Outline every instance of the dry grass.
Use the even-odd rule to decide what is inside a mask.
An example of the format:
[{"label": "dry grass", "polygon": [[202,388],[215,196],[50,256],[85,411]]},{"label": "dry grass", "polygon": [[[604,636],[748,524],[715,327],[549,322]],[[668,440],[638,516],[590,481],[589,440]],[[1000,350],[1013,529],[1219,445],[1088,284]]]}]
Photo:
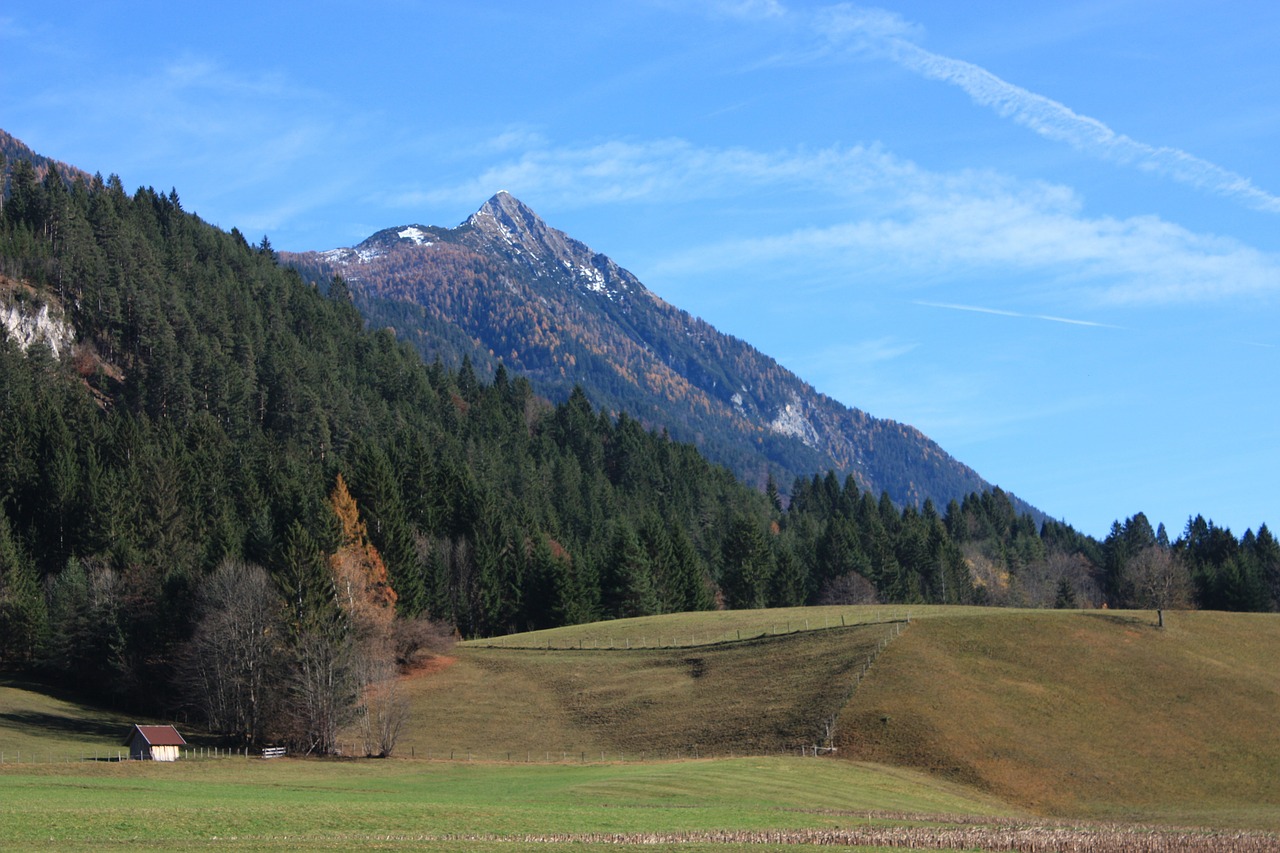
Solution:
[{"label": "dry grass", "polygon": [[[1047,815],[1280,830],[1280,679],[1273,664],[1280,646],[1280,617],[1196,612],[1168,614],[1166,630],[1158,630],[1152,613],[913,607],[909,629],[890,645],[838,719],[840,755],[923,770]],[[543,648],[542,652],[490,649],[463,643],[455,676],[470,687],[448,700],[447,719],[435,718],[433,735],[456,738],[464,731],[519,758],[562,748],[566,757],[654,754],[698,746],[704,755],[749,752],[808,742],[839,691],[815,689],[851,683],[847,663],[867,654],[859,633],[814,630],[835,621],[884,625],[907,614],[907,608],[859,607],[689,614],[594,624],[503,639],[504,644]],[[685,649],[590,652],[591,646],[618,647],[627,636],[684,645]],[[800,632],[751,644],[706,645],[715,639],[772,630]],[[699,679],[692,678],[693,660],[716,658],[718,664]],[[806,659],[799,650],[829,640],[834,644]]]},{"label": "dry grass", "polygon": [[825,720],[834,718],[848,697],[858,671],[890,629],[876,624],[690,648],[623,650],[553,650],[458,647],[455,664],[434,676],[409,681],[415,716],[397,751],[401,754],[440,756],[446,750],[482,757],[545,760],[549,757],[638,758],[794,752],[821,739]]},{"label": "dry grass", "polygon": [[1274,662],[1280,646],[1280,617],[1237,614],[1170,613],[1162,632],[1145,613],[1015,613],[994,611],[978,617],[963,615],[919,620],[891,647],[840,718],[847,755],[921,769],[993,792],[1004,799],[1050,814],[1167,821],[1176,823],[1280,828],[1280,681]]},{"label": "dry grass", "polygon": [[[463,648],[481,648],[620,649],[682,647],[719,644],[762,637],[827,629],[837,627],[900,621],[910,617],[931,618],[943,609],[900,605],[865,605],[782,608],[761,610],[703,611],[622,619],[550,629],[497,638],[470,641],[460,644]],[[981,608],[945,608],[949,613],[980,612]]]}]

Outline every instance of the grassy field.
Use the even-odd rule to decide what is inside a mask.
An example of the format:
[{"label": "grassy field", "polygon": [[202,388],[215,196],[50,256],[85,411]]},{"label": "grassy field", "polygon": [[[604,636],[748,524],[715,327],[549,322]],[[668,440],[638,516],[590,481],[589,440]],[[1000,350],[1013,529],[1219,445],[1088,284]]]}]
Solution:
[{"label": "grassy field", "polygon": [[65,761],[70,758],[114,756],[125,749],[120,745],[134,722],[148,723],[152,721],[82,705],[69,693],[25,680],[0,676],[0,763]]},{"label": "grassy field", "polygon": [[104,844],[176,849],[216,846],[257,849],[429,846],[438,849],[485,849],[497,839],[563,835],[788,831],[923,824],[949,825],[944,818],[903,819],[902,814],[1010,815],[1000,803],[917,773],[821,759],[759,758],[625,764],[541,766],[461,762],[277,760],[232,758],[165,765],[144,762],[0,768],[0,830],[3,849],[90,849]]},{"label": "grassy field", "polygon": [[[191,761],[178,766],[92,762],[0,766],[0,848],[89,849],[100,842],[176,849],[231,843],[244,850],[347,846],[512,849],[513,838],[540,837],[539,850],[584,849],[617,832],[630,842],[659,839],[682,850],[782,849],[789,843],[890,844],[872,831],[923,834],[907,840],[948,848],[1134,850],[1134,830],[1099,828],[1092,820],[1280,832],[1280,679],[1273,663],[1280,648],[1280,617],[1174,612],[1159,631],[1152,614],[923,608],[900,608],[828,608],[695,614],[579,626],[485,643],[465,643],[401,683],[413,712],[394,759],[383,761]],[[31,684],[0,680],[0,754],[68,756],[115,747],[131,719],[83,706]],[[1197,834],[1176,842],[1143,842],[1147,849],[1280,849],[1276,835],[1211,838]],[[835,718],[839,757],[797,758],[797,746],[821,739],[823,721]],[[1058,827],[1053,820],[1085,822],[1084,830]]]},{"label": "grassy field", "polygon": [[[70,692],[20,678],[0,676],[0,765],[18,763],[56,763],[86,759],[109,759],[128,752],[121,744],[133,725],[166,722],[84,705]],[[207,748],[216,743],[216,739],[182,727],[192,748]]]}]

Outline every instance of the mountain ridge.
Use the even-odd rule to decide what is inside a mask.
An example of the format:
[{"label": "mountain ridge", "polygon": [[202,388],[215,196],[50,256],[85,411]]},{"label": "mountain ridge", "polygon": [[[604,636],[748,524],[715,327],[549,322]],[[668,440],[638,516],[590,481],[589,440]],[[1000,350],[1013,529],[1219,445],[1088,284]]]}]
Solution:
[{"label": "mountain ridge", "polygon": [[[389,327],[416,344],[426,357],[458,363],[465,354],[479,369],[491,372],[499,362],[530,377],[537,391],[560,400],[579,384],[597,405],[631,414],[650,428],[668,430],[676,439],[689,440],[750,483],[763,488],[772,477],[786,491],[793,478],[832,470],[855,479],[862,489],[888,492],[897,504],[946,503],[993,486],[913,426],[870,414],[827,396],[759,350],[661,299],[615,260],[550,225],[511,193],[500,190],[455,228],[412,224],[383,229],[351,248],[281,255],[323,287],[335,273],[350,281],[355,300],[372,323]],[[1043,521],[1045,513],[1015,498],[1018,509]]]}]

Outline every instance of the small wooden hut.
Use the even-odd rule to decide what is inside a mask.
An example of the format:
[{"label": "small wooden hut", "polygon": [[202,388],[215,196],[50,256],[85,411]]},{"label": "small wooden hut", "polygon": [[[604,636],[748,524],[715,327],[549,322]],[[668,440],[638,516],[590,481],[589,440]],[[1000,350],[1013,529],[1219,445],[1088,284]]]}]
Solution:
[{"label": "small wooden hut", "polygon": [[178,760],[181,746],[185,746],[186,742],[177,730],[171,725],[134,725],[123,743],[128,746],[130,759],[139,760],[172,761]]}]

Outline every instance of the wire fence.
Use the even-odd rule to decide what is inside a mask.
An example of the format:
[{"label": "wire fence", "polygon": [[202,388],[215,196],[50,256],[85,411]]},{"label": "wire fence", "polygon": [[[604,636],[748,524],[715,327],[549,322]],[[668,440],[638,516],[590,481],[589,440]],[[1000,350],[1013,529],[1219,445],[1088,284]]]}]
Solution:
[{"label": "wire fence", "polygon": [[[0,750],[0,765],[64,764],[86,762],[166,761],[170,759],[131,755],[127,747],[116,748],[99,747],[74,750],[39,749],[35,750]],[[236,757],[257,758],[262,757],[260,752],[250,748],[202,747],[179,749],[178,756],[182,761],[224,759]]]},{"label": "wire fence", "polygon": [[[413,747],[395,750],[392,758],[436,762],[473,763],[511,763],[553,765],[643,763],[718,758],[772,756],[814,757],[824,752],[808,743],[792,747],[754,750],[704,750],[694,746],[684,749],[633,751],[570,748],[505,750],[435,747],[424,749]],[[167,763],[164,759],[130,756],[126,748],[74,751],[0,751],[0,766],[6,767],[100,763],[152,762]],[[182,750],[178,759],[183,762],[237,759],[257,761],[277,757],[246,748],[231,749],[210,747]],[[356,745],[337,744],[337,754],[328,758],[365,758],[365,752]],[[292,755],[291,757],[319,757]]]},{"label": "wire fence", "polygon": [[780,621],[758,630],[731,629],[719,632],[673,632],[616,636],[612,635],[597,636],[587,635],[565,638],[549,637],[536,639],[526,635],[494,638],[482,641],[470,641],[466,644],[471,648],[496,649],[565,651],[620,651],[650,649],[679,649],[723,645],[815,631],[883,625],[908,625],[912,619],[908,614],[869,621],[856,621],[843,617],[835,618]]}]

